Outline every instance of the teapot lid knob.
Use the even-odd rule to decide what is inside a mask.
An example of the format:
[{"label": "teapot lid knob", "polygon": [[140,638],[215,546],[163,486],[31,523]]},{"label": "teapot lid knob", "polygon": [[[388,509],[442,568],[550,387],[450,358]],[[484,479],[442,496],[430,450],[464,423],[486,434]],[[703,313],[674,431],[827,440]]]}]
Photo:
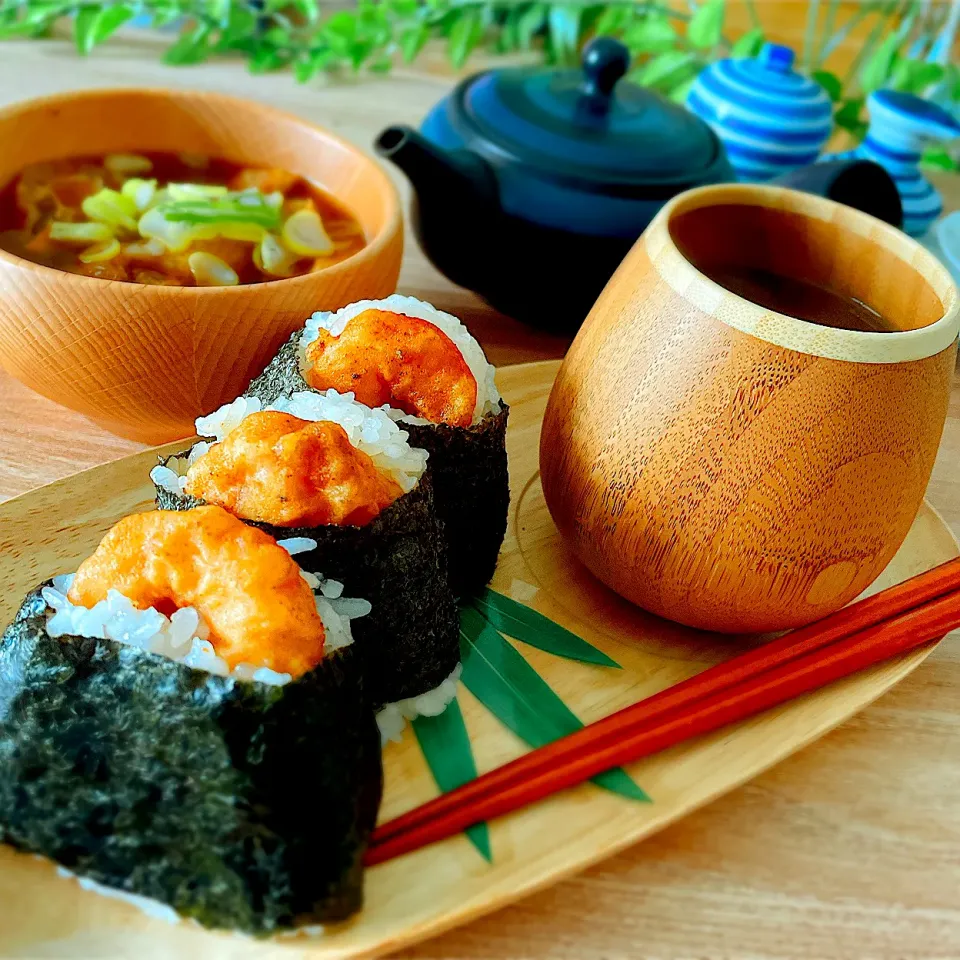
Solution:
[{"label": "teapot lid knob", "polygon": [[599,103],[606,103],[607,110],[615,86],[628,70],[631,62],[631,55],[625,45],[611,37],[601,36],[593,39],[584,48],[581,64],[584,74],[584,82],[581,89],[584,95]]},{"label": "teapot lid knob", "polygon": [[779,73],[787,73],[791,72],[795,56],[793,49],[787,46],[767,42],[763,46],[758,57],[766,68]]}]

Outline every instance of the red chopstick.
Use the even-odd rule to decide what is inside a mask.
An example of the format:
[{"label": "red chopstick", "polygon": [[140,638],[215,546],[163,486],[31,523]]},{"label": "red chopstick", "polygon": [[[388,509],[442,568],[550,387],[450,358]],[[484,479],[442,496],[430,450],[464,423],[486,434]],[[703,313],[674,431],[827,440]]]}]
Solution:
[{"label": "red chopstick", "polygon": [[565,737],[525,755],[378,827],[370,843],[377,845],[396,835],[439,817],[486,794],[499,793],[511,786],[515,779],[524,780],[547,774],[568,754],[590,744],[596,750],[604,737],[623,739],[625,728],[649,724],[675,709],[686,708],[706,696],[729,688],[763,672],[822,648],[860,630],[873,626],[891,615],[917,607],[960,586],[960,558],[956,558],[816,622],[715,666]]},{"label": "red chopstick", "polygon": [[370,866],[459,832],[468,825],[506,813],[614,767],[735,721],[939,637],[960,623],[960,563],[958,559],[859,603],[828,618],[718,666],[527,755],[380,827],[374,834],[366,861]]}]

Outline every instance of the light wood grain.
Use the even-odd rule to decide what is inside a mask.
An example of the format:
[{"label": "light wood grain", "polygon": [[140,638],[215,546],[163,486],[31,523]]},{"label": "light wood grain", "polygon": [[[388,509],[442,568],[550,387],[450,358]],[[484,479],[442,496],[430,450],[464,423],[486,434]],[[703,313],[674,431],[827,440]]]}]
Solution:
[{"label": "light wood grain", "polygon": [[364,230],[368,243],[354,255],[328,267],[275,283],[206,288],[135,284],[69,274],[0,251],[0,362],[9,373],[42,395],[87,415],[115,434],[154,444],[192,435],[195,418],[236,397],[305,318],[316,309],[337,309],[358,299],[384,296],[395,290],[402,254],[402,221],[397,192],[378,166],[349,144],[301,120],[260,105],[208,93],[126,90],[94,91],[44,99],[0,111],[0,139],[6,144],[0,162],[0,183],[8,182],[27,166],[63,157],[133,151],[185,152],[224,157],[236,163],[282,168],[313,180],[346,205]]},{"label": "light wood grain", "polygon": [[[544,420],[542,462],[544,490],[554,519],[586,566],[617,592],[647,610],[700,629],[764,633],[803,626],[844,606],[870,584],[903,542],[928,484],[946,417],[960,324],[957,290],[948,273],[929,253],[901,232],[839,203],[773,186],[739,184],[704,187],[676,198],[663,208],[628,254],[589,314],[564,361]],[[762,270],[830,287],[875,307],[896,332],[879,334],[806,322],[739,298],[694,267]]]},{"label": "light wood grain", "polygon": [[[628,846],[746,780],[823,734],[913,670],[929,654],[929,646],[717,733],[686,743],[627,768],[653,800],[647,804],[623,799],[587,784],[491,823],[492,864],[485,863],[462,835],[367,871],[364,910],[344,927],[285,943],[243,943],[240,949],[251,957],[279,956],[284,946],[318,959],[369,956],[413,943],[497,908]],[[524,655],[581,718],[589,722],[675,683],[754,643],[690,630],[644,613],[605,589],[573,559],[549,517],[539,482],[538,443],[543,412],[558,363],[514,366],[500,372],[499,386],[512,411],[507,443],[513,494],[509,527],[493,584],[593,642],[622,665],[622,671],[576,664],[524,648]],[[63,956],[82,957],[95,936],[101,960],[138,957],[140,940],[149,941],[161,957],[193,953],[214,960],[236,955],[237,939],[145,918],[129,905],[102,900],[57,875],[51,865],[4,848],[0,852],[0,947],[45,954],[53,943]],[[0,504],[0,622],[10,619],[21,597],[43,577],[76,569],[108,527],[129,511],[149,507],[152,487],[147,474],[158,452],[146,451]],[[401,744],[389,744],[384,754],[386,784],[380,819],[388,819],[435,795],[435,786],[409,729]],[[932,509],[923,507],[906,541],[874,588],[890,585],[958,554],[958,543]],[[524,746],[465,692],[460,699],[480,770],[494,768],[520,754]]]},{"label": "light wood grain", "polygon": [[[496,914],[402,953],[411,960],[490,960],[533,957],[557,960],[616,960],[635,957],[882,958],[956,957],[960,934],[960,856],[960,652],[953,642],[942,644],[918,670],[880,700],[816,744],[683,821],[582,874]],[[386,124],[418,121],[449,86],[441,56],[427,58],[427,73],[405,71],[388,78],[350,79],[298,88],[286,74],[250,77],[241,66],[222,62],[174,71],[157,65],[157,44],[137,38],[116,43],[80,61],[68,42],[0,44],[0,103],[71,89],[143,84],[217,90],[276,105],[326,126],[364,148]],[[112,437],[80,416],[46,401],[0,372],[0,497],[9,497],[137,449],[138,445]],[[448,283],[425,261],[408,232],[399,288],[463,317],[497,365],[562,356],[567,341],[536,332],[489,310],[473,295]],[[955,377],[946,429],[927,496],[956,532],[960,532],[960,381]],[[960,207],[960,177],[935,177],[950,210]],[[793,38],[801,34],[804,3],[784,3]],[[406,198],[409,194],[401,176],[390,172]],[[151,943],[140,941],[143,958],[151,957]],[[763,20],[780,17],[759,4]]]}]

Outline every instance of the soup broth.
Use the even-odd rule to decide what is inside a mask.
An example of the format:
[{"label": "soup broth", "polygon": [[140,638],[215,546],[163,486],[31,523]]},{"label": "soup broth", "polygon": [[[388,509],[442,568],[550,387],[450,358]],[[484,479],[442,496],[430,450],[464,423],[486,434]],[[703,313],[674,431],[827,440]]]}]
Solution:
[{"label": "soup broth", "polygon": [[366,243],[362,227],[346,208],[314,184],[285,170],[244,166],[221,158],[184,154],[147,152],[135,154],[74,157],[28,166],[0,191],[0,248],[40,264],[76,274],[139,283],[186,286],[249,284],[300,275],[337,263],[359,251]]}]

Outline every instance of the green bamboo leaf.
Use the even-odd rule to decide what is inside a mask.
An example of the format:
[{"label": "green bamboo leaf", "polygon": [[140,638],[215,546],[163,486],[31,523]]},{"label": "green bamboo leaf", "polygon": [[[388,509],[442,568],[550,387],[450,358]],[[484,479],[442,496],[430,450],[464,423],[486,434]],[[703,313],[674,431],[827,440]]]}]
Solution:
[{"label": "green bamboo leaf", "polygon": [[454,68],[458,69],[464,65],[470,54],[481,38],[482,32],[481,14],[477,8],[463,8],[458,11],[459,15],[450,32],[448,43],[448,56]]},{"label": "green bamboo leaf", "polygon": [[79,8],[74,23],[74,38],[78,52],[83,55],[88,54],[94,45],[94,32],[101,10],[98,6],[90,5],[84,5]]},{"label": "green bamboo leaf", "polygon": [[763,30],[759,28],[754,28],[745,33],[733,43],[730,53],[733,58],[747,58],[754,57],[758,55],[765,41],[765,36]]},{"label": "green bamboo leaf", "polygon": [[854,133],[858,132],[863,125],[861,116],[864,105],[864,97],[845,100],[834,115],[834,121],[837,126]]},{"label": "green bamboo leaf", "polygon": [[701,68],[701,63],[694,54],[675,50],[659,54],[638,70],[631,72],[630,77],[640,84],[660,90],[672,89],[690,77],[696,75]]},{"label": "green bamboo leaf", "polygon": [[946,88],[946,93],[953,101],[960,101],[960,68],[953,64],[948,64],[945,69],[943,83]]},{"label": "green bamboo leaf", "polygon": [[617,3],[604,8],[597,21],[594,30],[595,34],[599,36],[607,35],[618,36],[624,32],[634,19],[634,9],[631,4]]},{"label": "green bamboo leaf", "polygon": [[623,36],[623,41],[632,53],[658,53],[672,49],[677,39],[676,31],[668,19],[662,15],[651,15],[630,25],[626,30]]},{"label": "green bamboo leaf", "polygon": [[545,27],[547,19],[547,8],[545,4],[535,3],[529,6],[518,16],[516,28],[517,45],[523,50],[527,50],[531,48],[534,36]]},{"label": "green bamboo leaf", "polygon": [[415,59],[429,38],[430,34],[429,27],[424,23],[419,23],[406,28],[400,35],[400,47],[404,62],[409,63]]},{"label": "green bamboo leaf", "polygon": [[293,71],[295,79],[298,83],[303,84],[307,83],[317,74],[319,67],[315,66],[310,58],[297,60],[293,65]]},{"label": "green bamboo leaf", "polygon": [[725,0],[707,0],[694,13],[688,25],[687,38],[690,44],[697,49],[707,49],[716,45],[721,39],[725,10]]},{"label": "green bamboo leaf", "polygon": [[281,51],[269,46],[263,46],[252,55],[248,65],[251,73],[260,74],[281,68],[289,62],[289,58]]},{"label": "green bamboo leaf", "polygon": [[392,14],[399,18],[404,18],[413,17],[417,15],[419,8],[418,0],[388,0],[387,5]]},{"label": "green bamboo leaf", "polygon": [[318,21],[320,13],[320,8],[318,0],[291,0],[292,5],[304,18],[308,23],[312,24]]},{"label": "green bamboo leaf", "polygon": [[869,93],[884,86],[893,69],[901,39],[897,32],[886,37],[880,44],[864,66],[861,73],[861,87],[865,93]]},{"label": "green bamboo leaf", "polygon": [[257,29],[256,18],[250,8],[231,5],[226,24],[220,31],[217,46],[217,50],[238,50],[252,54],[257,49]]},{"label": "green bamboo leaf", "polygon": [[696,81],[696,77],[690,77],[680,83],[675,87],[666,92],[669,98],[673,101],[681,104],[685,103],[689,93]]},{"label": "green bamboo leaf", "polygon": [[886,84],[889,88],[915,94],[920,94],[929,86],[939,81],[944,75],[944,67],[938,64],[923,61],[903,59],[896,63]]},{"label": "green bamboo leaf", "polygon": [[812,79],[822,87],[834,103],[838,102],[842,99],[843,85],[839,77],[829,71],[819,70],[812,73]]},{"label": "green bamboo leaf", "polygon": [[[583,724],[513,646],[494,629],[475,608],[465,607],[461,609],[461,654],[463,665],[461,680],[466,688],[507,727],[532,747],[539,747],[582,728]],[[612,770],[593,778],[594,783],[610,791],[634,800],[649,802],[649,798],[623,770]]]},{"label": "green bamboo leaf", "polygon": [[[412,721],[412,726],[424,757],[439,790],[446,793],[476,778],[477,771],[471,745],[458,701],[454,700],[440,715],[432,717],[420,716]],[[488,862],[492,862],[492,853],[487,823],[479,823],[467,829],[465,833],[476,849]]]},{"label": "green bamboo leaf", "polygon": [[357,17],[352,11],[343,10],[333,14],[323,25],[323,35],[332,43],[339,40],[342,44],[353,40],[357,32]]},{"label": "green bamboo leaf", "polygon": [[33,2],[25,9],[11,8],[0,11],[0,38],[23,36],[35,37],[44,35],[58,18],[69,11],[70,3],[59,2]]},{"label": "green bamboo leaf", "polygon": [[585,640],[536,611],[492,590],[487,589],[473,601],[482,616],[496,629],[522,642],[557,656],[581,662],[620,669],[620,665],[604,653]]},{"label": "green bamboo leaf", "polygon": [[93,44],[97,45],[105,41],[125,23],[135,15],[137,9],[131,4],[116,4],[103,9],[100,15],[97,19],[93,33]]},{"label": "green bamboo leaf", "polygon": [[562,63],[572,63],[576,58],[578,48],[583,7],[574,5],[561,4],[550,7],[547,19],[551,51],[555,62]]},{"label": "green bamboo leaf", "polygon": [[954,159],[948,151],[941,147],[930,147],[923,152],[920,165],[929,169],[953,172],[960,170],[960,163]]},{"label": "green bamboo leaf", "polygon": [[155,28],[161,28],[173,23],[182,15],[181,6],[178,0],[156,0],[150,5],[149,13],[152,18],[151,25]]},{"label": "green bamboo leaf", "polygon": [[171,65],[186,65],[199,63],[206,59],[207,51],[207,42],[211,33],[211,27],[206,24],[200,24],[182,34],[176,42],[165,53],[163,57],[164,62]]}]

